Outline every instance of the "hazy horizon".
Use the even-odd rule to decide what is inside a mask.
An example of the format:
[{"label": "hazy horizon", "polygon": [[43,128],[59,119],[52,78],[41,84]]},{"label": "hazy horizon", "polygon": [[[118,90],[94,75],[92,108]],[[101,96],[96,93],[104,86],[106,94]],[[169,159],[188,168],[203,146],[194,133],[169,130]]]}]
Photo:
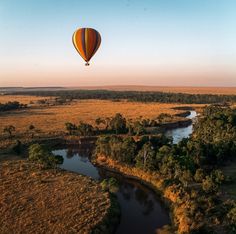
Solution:
[{"label": "hazy horizon", "polygon": [[170,86],[162,85],[125,85],[119,84],[121,85],[98,85],[70,86],[55,86],[51,85],[45,86],[0,86],[0,89],[9,88],[9,89],[13,88],[20,89],[25,89],[36,88],[41,89],[39,88],[45,89],[49,88],[68,89],[87,89],[85,88],[92,89],[103,89],[107,88],[108,89],[112,88],[119,89],[119,88],[128,90],[128,88],[132,88],[132,90],[135,90],[135,88],[139,89],[140,88],[146,88],[151,89],[160,88],[172,88],[170,89],[179,88],[191,88],[196,89],[194,88],[204,89],[208,89],[212,88],[219,89],[236,89],[236,86],[191,86],[187,86],[181,85],[183,86],[174,85]]},{"label": "hazy horizon", "polygon": [[[11,0],[13,1],[1,1],[0,6],[0,87],[19,86],[23,87],[58,86],[68,87],[91,86],[118,86],[122,85],[163,86],[217,87],[236,87],[236,14],[236,2],[232,0],[225,1],[219,0],[201,0],[197,1],[177,0],[152,0],[142,1],[123,0],[116,2],[102,0],[102,1],[47,1]],[[93,27],[101,33],[102,39],[101,47],[92,59],[90,67],[85,67],[83,61],[73,47],[71,39],[74,31],[81,27]]]}]

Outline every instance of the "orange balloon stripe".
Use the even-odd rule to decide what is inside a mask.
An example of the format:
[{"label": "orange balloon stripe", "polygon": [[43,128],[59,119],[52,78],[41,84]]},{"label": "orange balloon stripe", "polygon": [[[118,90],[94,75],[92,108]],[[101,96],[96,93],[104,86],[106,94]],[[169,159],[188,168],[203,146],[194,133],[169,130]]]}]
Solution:
[{"label": "orange balloon stripe", "polygon": [[86,55],[84,49],[83,51],[83,46],[82,42],[84,41],[81,40],[82,36],[82,30],[79,30],[75,32],[73,36],[73,43],[76,49],[82,58],[86,61]]}]

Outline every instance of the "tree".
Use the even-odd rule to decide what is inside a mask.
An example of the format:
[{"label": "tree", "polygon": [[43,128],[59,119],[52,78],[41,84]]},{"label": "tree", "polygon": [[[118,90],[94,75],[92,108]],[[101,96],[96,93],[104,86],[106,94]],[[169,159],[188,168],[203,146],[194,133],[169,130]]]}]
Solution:
[{"label": "tree", "polygon": [[151,144],[149,143],[145,143],[142,148],[139,152],[135,160],[136,160],[136,166],[144,169],[153,170],[155,169],[156,160],[155,159],[155,152]]},{"label": "tree", "polygon": [[82,136],[89,136],[93,135],[94,130],[92,125],[85,123],[81,121],[80,122],[77,128],[78,133]]},{"label": "tree", "polygon": [[179,162],[175,159],[174,155],[170,154],[163,156],[162,161],[159,165],[159,170],[161,174],[166,175],[164,176],[168,179],[180,178],[178,177],[181,176],[182,169],[179,164]]},{"label": "tree", "polygon": [[117,133],[115,134],[125,133],[126,129],[126,119],[124,118],[123,117],[120,113],[118,113],[115,115],[116,116],[112,118],[110,122],[110,125],[111,129],[115,131]]},{"label": "tree", "polygon": [[134,161],[136,153],[136,144],[133,138],[131,137],[127,137],[123,139],[122,146],[120,147],[122,147],[120,159],[121,161],[129,164],[132,164]]},{"label": "tree", "polygon": [[44,147],[38,144],[34,144],[29,147],[29,160],[38,163],[41,167],[46,168],[52,168],[56,167],[56,165],[63,162],[63,157],[61,156],[56,156],[54,155],[48,150]]},{"label": "tree", "polygon": [[117,161],[122,161],[122,144],[123,142],[121,137],[119,136],[114,135],[110,138],[109,143],[111,151],[110,155],[112,159],[119,160]]},{"label": "tree", "polygon": [[235,203],[234,207],[231,208],[227,214],[227,218],[229,219],[229,225],[230,223],[232,233],[236,233],[236,205]]},{"label": "tree", "polygon": [[27,108],[27,104],[22,104],[16,101],[10,102],[12,101],[5,103],[4,104],[0,103],[0,112],[12,110],[15,110],[23,108]]},{"label": "tree", "polygon": [[218,169],[213,171],[212,170],[211,177],[218,185],[222,184],[222,183],[225,179],[225,177],[222,171]]},{"label": "tree", "polygon": [[15,127],[12,125],[7,125],[9,126],[5,126],[3,130],[3,132],[10,134],[9,135],[9,137],[12,137],[12,132],[16,131],[15,130]]},{"label": "tree", "polygon": [[159,167],[162,162],[163,157],[166,155],[172,155],[172,150],[170,146],[164,145],[162,146],[157,150],[156,157],[157,166]]},{"label": "tree", "polygon": [[141,122],[139,121],[135,121],[133,125],[133,130],[136,135],[144,134],[145,133],[145,129]]},{"label": "tree", "polygon": [[110,126],[110,121],[112,120],[108,117],[107,117],[104,119],[105,123],[105,130],[107,131]]},{"label": "tree", "polygon": [[100,124],[104,124],[105,126],[106,122],[105,119],[103,119],[99,117],[95,120],[96,125],[99,126]]},{"label": "tree", "polygon": [[78,129],[76,125],[69,122],[66,122],[65,125],[67,132],[68,130],[69,135],[70,135],[74,134],[77,129]]},{"label": "tree", "polygon": [[236,137],[236,127],[235,122],[236,110],[228,107],[223,107],[218,105],[210,106],[205,108],[202,116],[194,126],[194,133],[191,140],[198,143],[192,146],[193,155],[197,155],[198,159],[201,163],[201,164],[216,165],[216,164],[221,165],[226,159],[230,159],[236,155],[236,149],[235,145]]},{"label": "tree", "polygon": [[217,185],[210,176],[206,176],[206,177],[202,182],[202,189],[207,193],[213,193],[217,191],[218,190],[218,186]]},{"label": "tree", "polygon": [[205,174],[203,170],[204,169],[198,168],[195,173],[194,178],[195,181],[201,183],[205,177]]},{"label": "tree", "polygon": [[128,130],[128,135],[133,135],[134,133],[134,128],[133,124],[132,119],[128,119],[126,122],[126,127]]},{"label": "tree", "polygon": [[109,142],[110,140],[110,136],[102,136],[98,137],[98,138],[96,142],[95,155],[100,154],[105,156],[108,157],[111,155],[111,150]]},{"label": "tree", "polygon": [[179,179],[182,183],[184,186],[185,187],[187,187],[189,182],[193,181],[192,180],[192,175],[190,171],[191,170],[184,170],[182,173],[182,174]]}]

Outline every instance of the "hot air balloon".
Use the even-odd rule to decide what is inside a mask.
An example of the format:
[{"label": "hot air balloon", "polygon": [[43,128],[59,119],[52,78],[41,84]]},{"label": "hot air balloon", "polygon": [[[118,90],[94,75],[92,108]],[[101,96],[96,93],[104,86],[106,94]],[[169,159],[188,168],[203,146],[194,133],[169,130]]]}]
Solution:
[{"label": "hot air balloon", "polygon": [[90,59],[91,59],[98,49],[100,45],[101,41],[101,37],[99,33],[99,32],[94,29],[90,28],[80,28],[74,32],[72,40],[75,47],[75,48],[80,55],[86,62],[86,64],[84,65],[88,66],[89,64]]}]

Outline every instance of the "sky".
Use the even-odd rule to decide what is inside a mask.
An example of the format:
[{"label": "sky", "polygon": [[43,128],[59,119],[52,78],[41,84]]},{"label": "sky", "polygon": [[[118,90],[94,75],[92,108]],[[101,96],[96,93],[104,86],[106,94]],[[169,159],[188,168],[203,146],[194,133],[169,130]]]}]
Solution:
[{"label": "sky", "polygon": [[[167,86],[236,86],[236,0],[115,0],[39,0],[0,0],[0,86],[93,86],[116,85],[144,85]],[[75,30],[82,27],[89,27],[94,28],[100,32],[102,39],[101,46],[90,62],[90,66],[84,66],[84,62],[75,49],[72,43],[72,36]]]}]

